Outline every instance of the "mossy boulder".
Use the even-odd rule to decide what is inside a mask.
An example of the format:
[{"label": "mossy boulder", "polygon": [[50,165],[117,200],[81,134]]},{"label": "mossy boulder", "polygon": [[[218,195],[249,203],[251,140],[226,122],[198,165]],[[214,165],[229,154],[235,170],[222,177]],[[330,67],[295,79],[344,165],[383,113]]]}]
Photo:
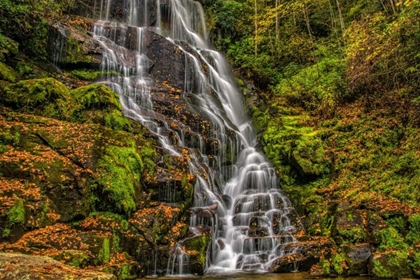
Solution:
[{"label": "mossy boulder", "polygon": [[102,84],[93,84],[84,86],[71,90],[70,93],[73,103],[79,105],[82,109],[86,110],[91,109],[103,109],[112,108],[121,110],[122,108],[118,95],[108,87]]},{"label": "mossy boulder", "polygon": [[134,145],[130,147],[107,146],[103,155],[98,162],[96,181],[101,185],[103,194],[106,200],[100,202],[120,213],[130,214],[136,210],[136,201],[140,200],[141,190],[141,179],[144,168],[144,164]]},{"label": "mossy boulder", "polygon": [[43,116],[58,118],[62,118],[66,116],[68,110],[69,90],[64,84],[52,78],[47,78],[41,79],[24,80],[6,87],[3,92],[0,99],[0,103],[10,107],[18,111],[37,114]]},{"label": "mossy boulder", "polygon": [[410,266],[413,270],[414,274],[416,277],[420,277],[420,250],[418,250],[410,256]]},{"label": "mossy boulder", "polygon": [[2,80],[14,83],[15,82],[16,82],[18,75],[16,71],[12,68],[1,62],[0,63],[0,80]]},{"label": "mossy boulder", "polygon": [[189,267],[191,271],[188,273],[197,274],[203,274],[206,266],[206,261],[207,257],[206,255],[209,244],[210,246],[211,237],[209,233],[203,233],[200,235],[185,239],[183,242],[183,246],[184,250],[189,256]]},{"label": "mossy boulder", "polygon": [[414,214],[408,218],[408,220],[409,226],[408,224],[409,231],[407,235],[406,234],[406,239],[408,243],[419,246],[420,244],[420,214]]},{"label": "mossy boulder", "polygon": [[116,93],[108,87],[102,84],[91,84],[77,88],[70,91],[71,101],[71,120],[79,122],[94,122],[108,127],[112,129],[130,131],[139,130],[141,125],[124,116],[122,112],[122,106],[118,94]]},{"label": "mossy boulder", "polygon": [[350,203],[339,203],[335,209],[335,212],[330,214],[334,215],[334,219],[332,228],[331,235],[338,244],[355,243],[361,243],[366,241],[366,231],[363,219],[360,211],[351,207]]},{"label": "mossy boulder", "polygon": [[1,34],[0,35],[0,62],[2,62],[6,61],[6,59],[10,58],[18,53],[18,49],[19,45],[17,42]]},{"label": "mossy boulder", "polygon": [[380,278],[394,278],[392,279],[401,278],[408,278],[413,277],[412,271],[409,266],[409,261],[408,256],[406,251],[396,250],[391,251],[374,253],[371,259],[371,272],[373,276]]},{"label": "mossy boulder", "polygon": [[299,174],[303,177],[318,176],[325,173],[329,172],[328,162],[325,158],[325,154],[324,147],[322,142],[319,138],[314,135],[303,135],[301,138],[291,143],[290,163],[298,170]]},{"label": "mossy boulder", "polygon": [[345,260],[348,267],[347,274],[350,275],[362,275],[367,273],[368,264],[371,256],[371,249],[368,243],[363,243],[361,244],[346,244],[341,247],[343,251]]}]

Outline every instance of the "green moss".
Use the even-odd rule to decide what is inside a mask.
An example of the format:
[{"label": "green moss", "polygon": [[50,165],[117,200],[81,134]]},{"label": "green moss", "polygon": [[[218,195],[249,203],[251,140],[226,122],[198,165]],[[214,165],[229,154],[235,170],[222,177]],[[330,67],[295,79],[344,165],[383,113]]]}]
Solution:
[{"label": "green moss", "polygon": [[70,64],[85,63],[90,63],[94,62],[94,60],[93,56],[88,53],[86,48],[77,40],[70,35],[66,37],[65,37],[63,42],[61,43],[64,45],[63,50],[64,50],[60,55],[60,63]]},{"label": "green moss", "polygon": [[17,73],[15,70],[5,64],[1,62],[0,63],[0,80],[3,80],[8,81],[13,83],[16,82],[18,74]]},{"label": "green moss", "polygon": [[118,94],[113,91],[104,85],[100,84],[92,84],[90,85],[84,86],[71,90],[70,93],[72,100],[71,119],[78,122],[83,122],[90,121],[104,125],[113,129],[132,131],[132,121],[122,115],[122,107],[120,103]]},{"label": "green moss", "polygon": [[23,200],[18,199],[18,200],[15,201],[14,206],[10,208],[7,212],[8,221],[9,225],[21,224],[22,226],[25,222],[25,217],[26,213]]},{"label": "green moss", "polygon": [[403,217],[401,216],[392,216],[394,217],[386,218],[385,217],[386,222],[398,231],[400,234],[404,232],[405,228],[405,222]]},{"label": "green moss", "polygon": [[57,255],[56,255],[52,257],[56,260],[61,261],[72,266],[82,268],[88,265],[90,258],[88,254],[82,251],[76,250],[63,250]]},{"label": "green moss", "polygon": [[98,258],[101,263],[108,263],[110,260],[110,250],[111,252],[110,243],[110,239],[107,237],[106,236],[103,240],[101,248],[99,252]]},{"label": "green moss", "polygon": [[195,265],[200,267],[203,269],[205,268],[206,260],[206,256],[207,248],[211,239],[210,235],[204,234],[202,235],[193,237],[185,240],[184,243],[185,248],[193,254],[190,257],[190,262],[193,267]]},{"label": "green moss", "polygon": [[82,70],[79,69],[71,71],[71,75],[72,74],[76,77],[82,80],[93,81],[97,81],[102,73],[103,73],[102,71],[92,70]]},{"label": "green moss", "polygon": [[9,57],[17,54],[18,52],[18,50],[19,44],[13,40],[5,36],[0,33],[0,61],[5,61],[7,57]]},{"label": "green moss", "polygon": [[363,242],[366,238],[366,234],[364,228],[361,226],[354,226],[348,229],[338,229],[338,235],[342,237],[343,239],[343,243],[354,243]]},{"label": "green moss", "polygon": [[[103,189],[102,190],[108,201],[104,204],[108,209],[116,211],[120,213],[131,214],[136,208],[135,200],[136,192],[139,193],[141,186],[140,184],[141,174],[144,168],[143,161],[133,144],[131,147],[127,147],[107,146],[105,150],[105,154],[98,162],[98,172],[99,176],[97,179],[98,183],[102,185]],[[110,201],[109,209],[107,206]]]},{"label": "green moss", "polygon": [[329,173],[331,163],[325,151],[325,146],[321,140],[318,132],[303,124],[306,118],[304,115],[292,116],[281,116],[278,120],[270,119],[268,112],[260,112],[256,119],[262,119],[259,126],[265,126],[262,136],[262,143],[264,151],[267,156],[276,168],[280,179],[283,185],[292,185],[304,181],[311,181],[324,175]]},{"label": "green moss", "polygon": [[105,113],[103,117],[104,118],[105,126],[106,126],[113,129],[120,130],[131,131],[133,130],[132,125],[132,120],[124,116],[120,110],[119,110],[114,109],[109,112]]},{"label": "green moss", "polygon": [[372,272],[375,277],[384,278],[395,278],[393,279],[404,277],[412,277],[411,271],[408,264],[408,256],[406,252],[397,250],[398,251],[390,251],[381,255],[375,255],[373,259],[373,263]]},{"label": "green moss", "polygon": [[408,220],[409,224],[409,231],[406,237],[407,242],[409,242],[409,244],[416,244],[420,242],[420,214],[415,214],[411,216],[410,216]]},{"label": "green moss", "polygon": [[344,263],[345,261],[343,257],[339,254],[334,254],[331,259],[331,263],[333,268],[336,273],[340,275],[344,274]]},{"label": "green moss", "polygon": [[65,118],[68,108],[68,104],[69,92],[66,86],[60,82],[52,78],[47,78],[43,79],[38,79],[26,80],[7,86],[4,91],[1,101],[5,104],[23,112],[34,113],[43,116],[59,118]]},{"label": "green moss", "polygon": [[380,278],[393,278],[393,272],[388,268],[382,265],[382,264],[379,260],[375,260],[374,259],[372,273],[373,271],[374,275]]},{"label": "green moss", "polygon": [[379,247],[378,245],[378,250],[382,251],[393,250],[401,250],[406,252],[408,250],[409,246],[405,243],[403,238],[402,237],[395,228],[391,227],[389,227],[379,231],[377,234],[379,238],[380,242]]},{"label": "green moss", "polygon": [[121,110],[122,109],[121,105],[119,101],[119,96],[113,91],[109,88],[102,84],[93,84],[84,86],[71,90],[70,94],[74,100],[74,103],[79,104],[82,109],[98,109],[113,108]]},{"label": "green moss", "polygon": [[12,127],[11,129],[2,133],[0,131],[0,143],[7,145],[17,146],[19,144],[21,136],[19,130],[20,132],[20,127]]},{"label": "green moss", "polygon": [[156,165],[155,160],[157,153],[156,149],[154,148],[150,142],[145,142],[143,146],[141,147],[140,152],[144,162],[144,168],[148,171],[149,175],[153,175],[154,174]]},{"label": "green moss", "polygon": [[420,252],[413,253],[410,259],[410,263],[409,264],[410,266],[413,270],[414,274],[418,277],[420,276]]},{"label": "green moss", "polygon": [[21,78],[28,79],[34,78],[35,75],[34,70],[32,65],[23,61],[19,61],[16,66],[16,68]]},{"label": "green moss", "polygon": [[320,267],[322,271],[323,275],[330,275],[331,271],[331,266],[328,260],[322,259],[320,259],[319,264]]}]

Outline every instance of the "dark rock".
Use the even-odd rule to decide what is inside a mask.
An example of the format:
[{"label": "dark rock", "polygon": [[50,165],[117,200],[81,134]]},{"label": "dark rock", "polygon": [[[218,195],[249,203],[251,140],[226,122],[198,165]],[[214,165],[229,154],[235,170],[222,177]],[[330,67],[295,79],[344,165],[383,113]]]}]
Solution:
[{"label": "dark rock", "polygon": [[268,266],[267,269],[269,272],[282,273],[292,272],[296,271],[299,266],[300,262],[305,260],[306,258],[300,253],[296,253],[288,255],[280,257],[279,257],[271,261]]},{"label": "dark rock", "polygon": [[371,249],[369,244],[355,244],[357,245],[350,244],[346,244],[342,246],[342,248],[346,257],[346,261],[348,268],[347,275],[359,275],[366,274],[369,261],[371,254]]},{"label": "dark rock", "polygon": [[334,214],[334,218],[333,225],[331,231],[331,236],[335,239],[338,244],[347,243],[353,243],[362,242],[366,241],[366,232],[365,227],[360,210],[355,209],[351,207],[349,203],[344,202],[337,205],[336,211]]},{"label": "dark rock", "polygon": [[86,68],[99,69],[99,66],[102,60],[102,51],[100,46],[92,37],[88,32],[92,31],[93,21],[94,20],[86,18],[63,18],[63,21],[50,23],[48,37],[50,49],[48,51],[48,56],[50,61],[63,68],[68,68],[72,69],[77,68]]}]

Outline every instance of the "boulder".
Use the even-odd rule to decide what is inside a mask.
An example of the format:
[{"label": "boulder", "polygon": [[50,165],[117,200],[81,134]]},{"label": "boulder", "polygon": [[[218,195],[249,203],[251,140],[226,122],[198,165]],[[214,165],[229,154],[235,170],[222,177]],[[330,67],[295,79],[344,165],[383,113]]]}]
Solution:
[{"label": "boulder", "polygon": [[8,253],[0,253],[0,278],[5,280],[20,279],[52,279],[70,279],[91,280],[116,280],[117,278],[112,274],[86,269],[81,269],[66,265],[49,257]]}]

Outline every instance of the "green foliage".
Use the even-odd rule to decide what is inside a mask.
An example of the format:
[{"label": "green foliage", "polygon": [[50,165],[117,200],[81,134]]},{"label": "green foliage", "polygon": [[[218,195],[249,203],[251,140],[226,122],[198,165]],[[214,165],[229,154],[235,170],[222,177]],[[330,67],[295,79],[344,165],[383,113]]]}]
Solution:
[{"label": "green foliage", "polygon": [[17,1],[7,0],[2,0],[0,3],[0,30],[2,30],[5,35],[15,40],[19,43],[25,42],[25,44],[21,44],[24,50],[31,54],[35,55],[39,58],[46,58],[47,40],[47,29],[48,21],[58,17],[65,10],[70,8],[75,4],[75,0],[42,0],[38,1],[24,0]]},{"label": "green foliage", "polygon": [[317,132],[306,126],[303,123],[304,118],[301,116],[282,116],[280,121],[265,121],[271,117],[264,117],[264,113],[258,111],[260,122],[260,126],[267,124],[262,136],[262,141],[264,152],[277,169],[281,180],[283,184],[292,184],[297,180],[311,180],[315,177],[320,176],[329,172],[329,161],[325,153],[324,146]]},{"label": "green foliage", "polygon": [[329,56],[320,60],[315,64],[301,69],[295,74],[289,77],[285,76],[276,87],[276,95],[285,97],[290,103],[299,104],[309,111],[316,111],[317,114],[330,116],[334,113],[336,106],[345,94],[343,74],[344,70],[344,64],[342,59]]}]

